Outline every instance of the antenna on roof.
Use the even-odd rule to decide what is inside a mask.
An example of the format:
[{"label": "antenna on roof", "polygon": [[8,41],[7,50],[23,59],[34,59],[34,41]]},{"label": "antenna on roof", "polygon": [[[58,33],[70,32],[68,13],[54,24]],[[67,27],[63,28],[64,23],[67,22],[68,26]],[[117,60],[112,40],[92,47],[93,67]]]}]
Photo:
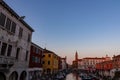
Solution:
[{"label": "antenna on roof", "polygon": [[19,16],[19,20],[21,20],[25,19],[25,16],[21,16],[20,18]]}]

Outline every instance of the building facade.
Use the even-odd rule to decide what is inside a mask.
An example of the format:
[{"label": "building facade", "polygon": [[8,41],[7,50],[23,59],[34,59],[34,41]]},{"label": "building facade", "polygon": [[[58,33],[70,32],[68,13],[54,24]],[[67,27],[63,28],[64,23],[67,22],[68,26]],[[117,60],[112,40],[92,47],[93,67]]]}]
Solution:
[{"label": "building facade", "polygon": [[114,77],[119,78],[120,80],[120,74],[119,76],[120,72],[120,55],[114,55],[112,59],[113,59],[113,64],[112,62],[113,66],[113,69],[111,71],[111,76]]},{"label": "building facade", "polygon": [[29,78],[28,80],[36,80],[40,79],[40,78],[42,74],[43,69],[42,68],[42,61],[43,49],[34,43],[31,43],[30,57],[29,64],[28,74]]},{"label": "building facade", "polygon": [[53,52],[49,50],[45,49],[43,51],[43,56],[42,61],[43,71],[45,74],[49,74],[56,73],[57,72],[59,67],[58,66],[59,60],[58,62],[59,58],[54,52]]},{"label": "building facade", "polygon": [[107,77],[109,76],[114,80],[119,80],[120,76],[119,73],[120,75],[120,55],[115,55],[117,56],[114,55],[112,59],[113,60],[107,61],[106,61],[99,63],[96,64],[96,69],[99,75]]},{"label": "building facade", "polygon": [[82,59],[78,59],[78,69],[83,70],[84,69],[84,65]]},{"label": "building facade", "polygon": [[66,63],[67,59],[66,57],[63,58],[61,58],[62,64],[62,70],[68,69],[67,68],[67,61]]},{"label": "building facade", "polygon": [[96,64],[99,63],[106,61],[108,61],[112,59],[106,55],[106,57],[99,58],[97,57],[87,57],[82,59],[84,68],[85,69],[91,72],[95,71],[96,67]]},{"label": "building facade", "polygon": [[106,77],[111,76],[111,71],[113,68],[113,60],[111,60],[102,62],[96,64],[96,72],[99,72],[97,74],[101,76],[105,76]]},{"label": "building facade", "polygon": [[31,43],[32,32],[34,31],[20,16],[12,9],[2,0],[0,0],[0,80],[27,80],[28,77],[26,76],[28,75],[27,70],[29,62],[30,47]]}]

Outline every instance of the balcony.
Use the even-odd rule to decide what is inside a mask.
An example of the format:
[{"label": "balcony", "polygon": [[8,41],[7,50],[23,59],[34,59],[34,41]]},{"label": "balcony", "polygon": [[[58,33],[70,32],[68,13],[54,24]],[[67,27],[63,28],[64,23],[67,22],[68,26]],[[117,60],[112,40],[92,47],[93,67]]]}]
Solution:
[{"label": "balcony", "polygon": [[7,72],[8,72],[10,68],[14,65],[15,61],[15,58],[13,57],[4,56],[0,56],[0,71]]},{"label": "balcony", "polygon": [[0,64],[14,64],[15,60],[15,57],[2,56],[0,56]]}]

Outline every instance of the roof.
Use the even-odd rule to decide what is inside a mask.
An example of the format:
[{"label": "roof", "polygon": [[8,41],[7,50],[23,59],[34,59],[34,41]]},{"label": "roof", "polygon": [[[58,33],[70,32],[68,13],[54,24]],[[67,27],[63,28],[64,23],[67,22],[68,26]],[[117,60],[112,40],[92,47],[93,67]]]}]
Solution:
[{"label": "roof", "polygon": [[116,55],[116,57],[114,54],[113,58],[120,58],[120,55]]},{"label": "roof", "polygon": [[31,41],[31,45],[37,47],[41,49],[44,49],[42,48],[36,44],[32,42]]},{"label": "roof", "polygon": [[51,51],[46,49],[47,48],[43,49],[43,53],[51,53],[57,56],[58,58],[59,56],[58,55]]},{"label": "roof", "polygon": [[96,64],[106,64],[113,63],[113,60],[108,60],[110,61],[106,61],[98,63]]},{"label": "roof", "polygon": [[51,51],[46,49],[47,48],[43,49],[43,53],[55,53]]},{"label": "roof", "polygon": [[30,30],[33,32],[35,31],[31,28],[31,26],[26,23],[23,19],[19,19],[22,18],[11,8],[2,0],[0,0],[0,5],[1,5],[6,9],[13,15],[15,15],[13,16],[17,19]]},{"label": "roof", "polygon": [[82,61],[82,59],[78,59],[78,61]]},{"label": "roof", "polygon": [[104,57],[100,58],[96,57],[87,57],[82,59],[106,59]]}]

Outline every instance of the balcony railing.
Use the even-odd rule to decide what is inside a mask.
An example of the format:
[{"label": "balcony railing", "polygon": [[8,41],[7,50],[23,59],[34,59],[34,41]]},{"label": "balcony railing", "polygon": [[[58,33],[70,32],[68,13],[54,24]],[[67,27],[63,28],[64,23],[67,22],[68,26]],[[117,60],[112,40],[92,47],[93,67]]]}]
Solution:
[{"label": "balcony railing", "polygon": [[14,57],[2,56],[0,54],[0,71],[3,72],[9,72],[9,69],[13,66],[15,62],[15,58]]},{"label": "balcony railing", "polygon": [[9,72],[10,69],[5,67],[0,67],[0,71],[3,72],[7,72],[5,73]]},{"label": "balcony railing", "polygon": [[14,64],[15,62],[15,57],[3,56],[0,55],[0,64]]}]

